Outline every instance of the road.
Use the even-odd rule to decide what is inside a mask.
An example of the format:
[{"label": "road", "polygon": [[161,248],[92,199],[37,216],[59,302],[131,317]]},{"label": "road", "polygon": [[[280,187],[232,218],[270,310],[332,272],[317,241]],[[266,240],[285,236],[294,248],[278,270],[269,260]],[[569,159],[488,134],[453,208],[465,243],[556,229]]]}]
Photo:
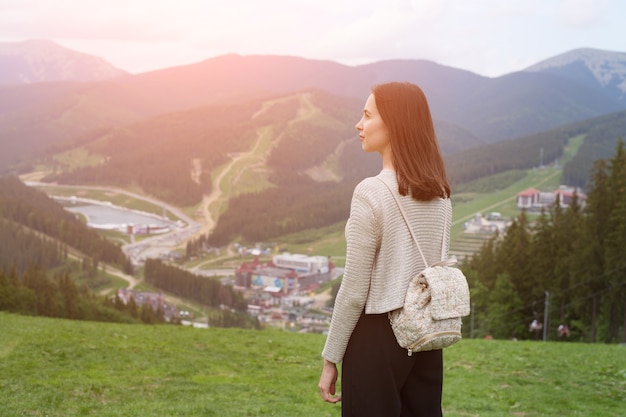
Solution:
[{"label": "road", "polygon": [[111,187],[97,186],[65,185],[52,184],[30,181],[25,181],[25,185],[40,187],[60,186],[66,188],[84,189],[123,194],[138,200],[143,200],[161,208],[163,210],[171,213],[182,221],[181,227],[172,226],[172,231],[164,234],[148,237],[138,242],[124,245],[122,249],[135,265],[148,258],[157,258],[169,252],[174,248],[183,244],[200,230],[200,224],[188,216],[176,207],[154,198],[142,195],[121,189]]}]

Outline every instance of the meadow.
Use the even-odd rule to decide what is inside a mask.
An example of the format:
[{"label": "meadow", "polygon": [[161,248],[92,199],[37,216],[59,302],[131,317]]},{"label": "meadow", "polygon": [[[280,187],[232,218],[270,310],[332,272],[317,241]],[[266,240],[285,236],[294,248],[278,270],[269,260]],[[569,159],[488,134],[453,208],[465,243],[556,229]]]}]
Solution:
[{"label": "meadow", "polygon": [[[0,313],[0,416],[213,416],[228,417],[281,416],[340,416],[340,406],[322,403],[316,388],[321,367],[320,352],[324,342],[324,335],[292,333],[280,330],[202,329],[168,325],[158,326],[109,324],[29,317]],[[626,346],[595,344],[467,339],[445,351],[444,413],[445,417],[502,417],[577,416],[614,417],[626,415]]]}]

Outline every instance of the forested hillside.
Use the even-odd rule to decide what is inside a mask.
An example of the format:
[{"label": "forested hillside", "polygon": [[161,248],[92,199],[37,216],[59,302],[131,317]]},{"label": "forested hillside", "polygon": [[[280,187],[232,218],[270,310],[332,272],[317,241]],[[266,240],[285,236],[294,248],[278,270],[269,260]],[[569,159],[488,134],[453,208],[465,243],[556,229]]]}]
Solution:
[{"label": "forested hillside", "polygon": [[589,177],[594,161],[611,157],[614,152],[618,139],[626,137],[626,112],[620,112],[569,124],[537,134],[479,147],[449,155],[443,155],[452,181],[458,185],[480,178],[511,170],[533,168],[543,164],[551,164],[562,155],[564,146],[570,138],[581,135],[585,136],[583,144],[573,159],[564,166],[561,183],[586,188]]},{"label": "forested hillside", "polygon": [[[137,123],[124,128],[116,129],[85,147],[88,152],[105,157],[105,162],[95,166],[89,166],[48,176],[46,181],[58,181],[70,184],[95,184],[122,187],[139,186],[146,192],[160,199],[181,206],[190,206],[199,202],[203,194],[211,191],[210,171],[225,162],[229,153],[242,151],[253,142],[254,132],[251,122],[253,113],[260,107],[257,102],[245,106],[231,107],[209,107],[187,112],[170,114],[156,119]],[[202,171],[195,182],[192,176],[192,162],[195,158],[201,162]]]},{"label": "forested hillside", "polygon": [[43,192],[27,186],[14,177],[0,177],[0,310],[22,314],[73,319],[134,323],[160,323],[164,321],[162,311],[153,311],[149,303],[140,308],[133,302],[125,304],[119,300],[94,295],[91,288],[101,284],[100,265],[108,264],[117,266],[128,273],[132,272],[132,266],[119,246],[111,242],[86,225]]},{"label": "forested hillside", "polygon": [[[618,138],[626,139],[626,112],[620,112],[600,117],[592,120],[586,128],[586,136],[584,141],[578,152],[571,161],[566,164],[563,169],[563,182],[570,185],[586,188],[588,179],[594,164],[599,159],[606,159],[611,157],[614,153],[615,148]],[[584,126],[586,124],[582,122],[577,125]]]},{"label": "forested hillside", "polygon": [[42,238],[41,234],[37,234],[29,228],[0,217],[0,271],[8,272],[12,268],[22,273],[28,269],[31,265],[36,265],[45,270],[53,268],[63,264],[67,258],[67,251],[65,246],[52,239]]},{"label": "forested hillside", "polygon": [[619,142],[613,158],[597,161],[592,172],[586,206],[576,203],[567,208],[556,206],[533,221],[524,212],[517,218],[503,236],[496,236],[485,245],[480,252],[470,259],[465,268],[472,290],[472,300],[475,306],[474,316],[475,330],[480,335],[491,335],[497,338],[541,338],[540,332],[530,332],[528,326],[534,319],[543,324],[544,316],[548,319],[546,331],[554,332],[559,324],[567,325],[572,332],[567,339],[593,342],[626,343],[626,203],[626,151],[623,140]]},{"label": "forested hillside", "polygon": [[[275,179],[279,187],[259,193],[239,196],[230,201],[228,211],[221,217],[217,227],[207,242],[219,246],[238,237],[250,242],[270,240],[274,237],[301,230],[329,225],[347,219],[352,189],[360,179],[377,173],[380,169],[377,156],[363,153],[356,141],[348,141],[337,161],[337,166],[345,173],[344,180],[338,183],[316,183],[303,176],[284,175]],[[477,179],[512,170],[532,169],[542,164],[551,164],[560,157],[569,139],[581,135],[586,135],[582,148],[604,150],[600,154],[589,151],[580,151],[573,162],[566,164],[561,183],[586,188],[591,166],[590,154],[603,158],[612,155],[619,137],[626,136],[626,112],[614,114],[571,124],[539,134],[479,147],[462,152],[444,156],[450,178],[455,186]],[[275,167],[278,172],[285,166],[285,173],[291,161],[281,158]],[[298,141],[288,141],[288,145],[293,153],[298,153]],[[574,179],[584,175],[586,179],[582,183]]]},{"label": "forested hillside", "polygon": [[[307,229],[327,226],[346,219],[349,211],[349,203],[353,189],[358,182],[367,176],[374,175],[380,170],[378,156],[362,152],[354,127],[354,103],[319,93],[312,96],[313,103],[321,110],[299,123],[292,123],[285,127],[280,141],[272,150],[266,163],[270,171],[269,180],[276,186],[259,192],[237,196],[230,201],[228,209],[221,217],[215,230],[206,239],[210,245],[224,245],[237,236],[249,242],[270,240],[275,237]],[[333,173],[334,180],[319,181],[312,179],[307,172],[315,166]]]},{"label": "forested hillside", "polygon": [[56,266],[63,262],[67,256],[68,247],[73,248],[96,262],[105,262],[115,265],[128,272],[133,268],[119,246],[109,241],[77,219],[74,214],[68,212],[64,208],[41,191],[28,187],[15,177],[0,177],[0,244],[2,248],[0,255],[0,271],[7,272],[16,267],[18,273],[23,273],[30,266],[39,264],[40,269]]}]

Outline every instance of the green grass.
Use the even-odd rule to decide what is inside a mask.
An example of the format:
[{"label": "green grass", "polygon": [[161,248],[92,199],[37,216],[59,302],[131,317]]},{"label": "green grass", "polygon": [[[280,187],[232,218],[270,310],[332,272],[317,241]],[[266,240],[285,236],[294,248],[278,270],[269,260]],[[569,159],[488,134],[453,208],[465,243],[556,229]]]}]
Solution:
[{"label": "green grass", "polygon": [[346,245],[345,240],[345,222],[341,222],[334,225],[326,227],[308,230],[284,236],[277,239],[278,244],[281,248],[285,248],[292,253],[299,253],[308,254],[316,256],[330,256],[333,263],[338,266],[344,266]]},{"label": "green grass", "polygon": [[270,152],[275,140],[275,133],[270,125],[259,129],[257,133],[258,138],[248,157],[243,158],[233,165],[232,169],[234,174],[227,183],[232,185],[225,191],[233,195],[237,195],[262,191],[275,186],[268,180],[269,175],[269,171],[265,165],[265,161]]},{"label": "green grass", "polygon": [[101,155],[90,153],[86,148],[77,148],[54,155],[54,159],[58,164],[62,165],[64,169],[70,171],[79,168],[89,166],[95,166],[104,163],[105,157]]},{"label": "green grass", "polygon": [[[321,368],[320,352],[324,342],[324,335],[290,333],[277,330],[201,329],[173,326],[123,325],[16,316],[0,312],[0,416],[225,416],[340,416],[340,407],[321,402],[316,388]],[[465,340],[445,351],[444,412],[445,417],[467,416],[488,417],[591,416],[596,417],[623,416],[626,402],[626,347],[617,345]]]}]

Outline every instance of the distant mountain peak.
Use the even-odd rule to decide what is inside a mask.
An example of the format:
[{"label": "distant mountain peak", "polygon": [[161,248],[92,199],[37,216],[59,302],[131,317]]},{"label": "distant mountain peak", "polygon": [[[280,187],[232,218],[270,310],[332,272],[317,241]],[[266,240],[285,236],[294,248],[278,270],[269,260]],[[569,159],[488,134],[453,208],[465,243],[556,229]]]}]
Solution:
[{"label": "distant mountain peak", "polygon": [[609,51],[590,48],[579,48],[553,57],[540,62],[525,69],[525,71],[538,72],[552,72],[557,69],[563,68],[577,64],[582,64],[588,69],[596,80],[601,86],[606,87],[611,85],[625,93],[626,93],[626,53]]},{"label": "distant mountain peak", "polygon": [[0,43],[0,84],[26,84],[39,82],[62,81],[84,81],[88,82],[105,80],[128,74],[124,71],[116,68],[101,58],[67,49],[50,40],[36,39],[17,42]]}]

